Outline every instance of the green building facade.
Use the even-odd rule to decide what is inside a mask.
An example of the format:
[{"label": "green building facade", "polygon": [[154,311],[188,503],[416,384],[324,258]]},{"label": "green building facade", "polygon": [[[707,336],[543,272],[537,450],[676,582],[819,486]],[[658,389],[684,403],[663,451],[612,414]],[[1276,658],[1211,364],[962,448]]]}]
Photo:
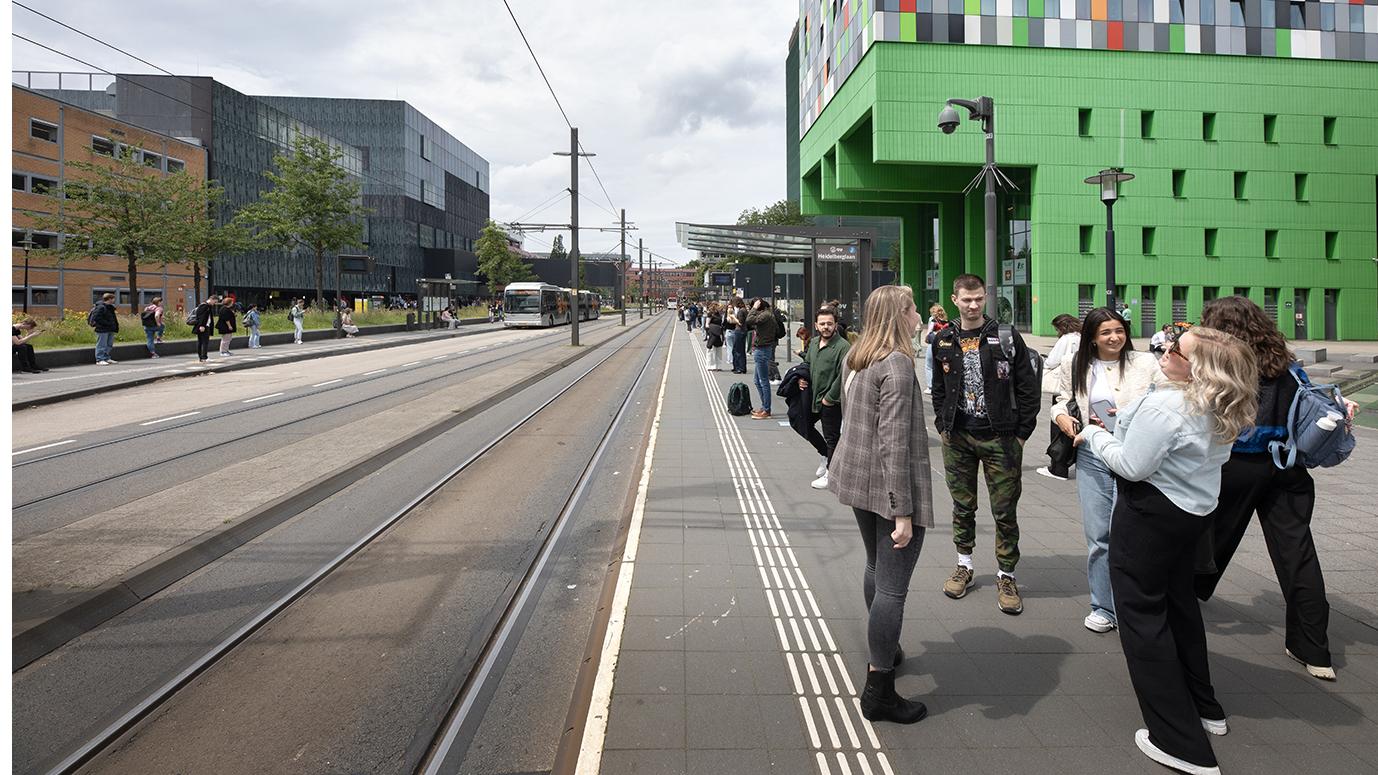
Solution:
[{"label": "green building facade", "polygon": [[[797,127],[798,197],[804,214],[897,217],[902,223],[899,281],[912,286],[920,302],[946,301],[957,273],[985,274],[983,188],[964,193],[985,157],[980,125],[966,120],[951,136],[937,129],[936,116],[947,98],[994,98],[997,162],[1019,188],[999,195],[1001,277],[987,283],[1001,297],[1002,314],[1036,334],[1052,335],[1050,320],[1059,313],[1082,314],[1105,300],[1105,207],[1085,178],[1111,166],[1134,174],[1114,209],[1118,297],[1128,304],[1135,333],[1145,335],[1167,322],[1198,319],[1203,302],[1220,295],[1245,294],[1276,316],[1284,333],[1298,339],[1378,339],[1378,63],[1378,5],[1327,3],[1330,15],[1309,9],[1315,3],[1113,0],[1042,2],[1038,0],[888,0],[820,4],[805,0],[790,54],[798,60],[799,100],[790,104],[790,127]],[[934,2],[955,13],[932,13]]]}]

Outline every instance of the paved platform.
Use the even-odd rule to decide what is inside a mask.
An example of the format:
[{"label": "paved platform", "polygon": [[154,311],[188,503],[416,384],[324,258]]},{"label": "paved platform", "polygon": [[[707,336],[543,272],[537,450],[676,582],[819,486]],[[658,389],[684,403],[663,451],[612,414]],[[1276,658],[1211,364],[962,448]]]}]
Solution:
[{"label": "paved platform", "polygon": [[[864,560],[853,517],[829,492],[809,489],[818,456],[784,422],[783,400],[769,422],[726,415],[725,388],[744,376],[702,370],[701,345],[680,328],[676,331],[614,676],[601,759],[602,773],[799,773],[893,775],[900,773],[1165,773],[1136,750],[1132,734],[1142,725],[1116,634],[1091,634],[1080,623],[1088,608],[1084,542],[1074,484],[1037,476],[1047,432],[1043,423],[1027,454],[1020,514],[1023,557],[1016,572],[1027,606],[1022,616],[1003,615],[996,607],[992,523],[984,508],[978,523],[976,586],[960,602],[945,598],[939,587],[955,561],[942,471],[933,472],[938,526],[929,531],[912,584],[902,645],[910,657],[899,670],[899,690],[926,701],[931,715],[918,725],[868,724],[855,701],[866,663],[861,576]],[[1371,566],[1378,553],[1378,521],[1370,484],[1378,474],[1378,433],[1360,428],[1360,448],[1346,465],[1317,473],[1321,503],[1314,526],[1333,608],[1330,633],[1340,681],[1329,685],[1309,678],[1283,655],[1281,599],[1257,528],[1252,529],[1215,599],[1206,605],[1214,683],[1232,722],[1230,735],[1213,740],[1224,773],[1378,772],[1378,603]],[[930,457],[941,460],[934,435]]]},{"label": "paved platform", "polygon": [[[43,374],[12,373],[12,408],[16,409],[52,403],[138,385],[158,380],[210,371],[223,371],[307,360],[338,354],[400,346],[447,337],[464,336],[503,329],[502,322],[467,324],[459,329],[439,329],[369,334],[356,337],[310,340],[300,345],[289,343],[264,346],[255,350],[246,349],[243,339],[236,339],[230,356],[219,356],[219,339],[213,339],[210,360],[201,365],[195,353],[162,356],[157,359],[142,357],[137,360],[122,360],[110,366],[98,366],[93,363],[54,368]],[[38,359],[43,366],[43,353],[39,350]]]}]

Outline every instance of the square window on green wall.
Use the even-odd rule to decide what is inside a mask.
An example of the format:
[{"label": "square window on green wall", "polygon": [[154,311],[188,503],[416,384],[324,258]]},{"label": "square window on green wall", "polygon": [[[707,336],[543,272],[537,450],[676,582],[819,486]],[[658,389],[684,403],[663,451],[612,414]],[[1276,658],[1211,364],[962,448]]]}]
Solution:
[{"label": "square window on green wall", "polygon": [[1172,196],[1175,198],[1182,198],[1184,193],[1186,170],[1182,169],[1174,169],[1172,172]]},{"label": "square window on green wall", "polygon": [[1294,188],[1295,200],[1298,202],[1304,202],[1309,201],[1308,180],[1308,175],[1305,173],[1296,173],[1294,176]]},{"label": "square window on green wall", "polygon": [[1263,138],[1265,143],[1277,143],[1277,115],[1268,114],[1263,116]]},{"label": "square window on green wall", "polygon": [[1338,243],[1339,233],[1336,231],[1327,231],[1325,234],[1325,258],[1329,260],[1334,260],[1339,258],[1338,251]]},{"label": "square window on green wall", "polygon": [[1332,146],[1336,144],[1335,137],[1337,118],[1332,116],[1323,117],[1323,144]]},{"label": "square window on green wall", "polygon": [[1141,240],[1142,254],[1147,256],[1156,254],[1155,246],[1156,238],[1156,227],[1143,227]]},{"label": "square window on green wall", "polygon": [[1089,137],[1091,130],[1091,109],[1087,108],[1080,108],[1078,111],[1078,135],[1082,137]]},{"label": "square window on green wall", "polygon": [[1219,240],[1218,229],[1214,228],[1206,228],[1204,231],[1204,252],[1207,257],[1219,257]]},{"label": "square window on green wall", "polygon": [[1202,139],[1205,141],[1216,141],[1216,135],[1217,113],[1204,113],[1202,117]]},{"label": "square window on green wall", "polygon": [[1274,229],[1269,229],[1264,232],[1265,242],[1265,258],[1274,259],[1278,257],[1278,230]]},{"label": "square window on green wall", "polygon": [[1092,226],[1088,225],[1081,225],[1079,228],[1079,252],[1084,253],[1091,253],[1092,233]]},{"label": "square window on green wall", "polygon": [[1243,200],[1247,199],[1246,183],[1247,181],[1247,172],[1243,171],[1234,171],[1233,184],[1234,198],[1237,200]]},{"label": "square window on green wall", "polygon": [[1141,131],[1141,139],[1154,139],[1154,123],[1155,113],[1151,110],[1143,110],[1140,115]]}]

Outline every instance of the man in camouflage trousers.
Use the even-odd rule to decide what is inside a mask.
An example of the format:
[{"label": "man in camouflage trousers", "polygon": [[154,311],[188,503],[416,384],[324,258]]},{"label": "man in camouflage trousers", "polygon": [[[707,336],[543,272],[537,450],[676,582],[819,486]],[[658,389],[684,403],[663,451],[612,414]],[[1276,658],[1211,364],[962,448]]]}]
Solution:
[{"label": "man in camouflage trousers", "polygon": [[1024,608],[1013,573],[1019,559],[1017,505],[1022,489],[1022,448],[1036,427],[1041,389],[1026,346],[1017,331],[1009,330],[1013,345],[1012,357],[1007,357],[1001,343],[998,323],[983,314],[987,291],[981,278],[966,273],[955,278],[952,300],[960,312],[959,323],[940,332],[933,342],[934,374],[932,393],[936,426],[942,438],[946,482],[953,500],[953,538],[958,554],[957,568],[944,584],[944,593],[955,600],[964,597],[974,578],[975,515],[978,503],[978,471],[983,467],[996,530],[997,604],[1002,612],[1019,615]]}]

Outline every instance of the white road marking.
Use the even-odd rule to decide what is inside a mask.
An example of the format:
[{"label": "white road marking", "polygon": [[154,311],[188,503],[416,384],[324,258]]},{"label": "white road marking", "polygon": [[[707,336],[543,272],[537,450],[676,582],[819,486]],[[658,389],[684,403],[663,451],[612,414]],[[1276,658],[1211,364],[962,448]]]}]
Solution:
[{"label": "white road marking", "polygon": [[249,403],[263,400],[284,395],[284,392],[278,392],[276,393],[270,394],[249,399],[242,401],[242,403]]},{"label": "white road marking", "polygon": [[337,383],[343,381],[343,378],[339,378],[324,382],[311,385],[311,387],[315,388]]},{"label": "white road marking", "polygon": [[440,360],[445,358],[449,356],[444,354],[442,355],[436,356],[430,359],[433,360]]},{"label": "white road marking", "polygon": [[414,361],[407,363],[401,364],[400,368],[404,368],[416,365],[420,363],[420,361]]},{"label": "white road marking", "polygon": [[148,426],[160,423],[192,416],[200,414],[199,410],[168,417],[158,419],[146,422],[140,423],[141,426]]},{"label": "white road marking", "polygon": [[71,439],[48,444],[37,447],[16,451],[12,453],[12,456],[16,456],[54,447],[61,446],[68,444],[75,443],[76,439]]},{"label": "white road marking", "polygon": [[366,372],[361,376],[368,376],[381,373],[388,370],[384,367],[383,369],[379,369],[367,372]]}]

